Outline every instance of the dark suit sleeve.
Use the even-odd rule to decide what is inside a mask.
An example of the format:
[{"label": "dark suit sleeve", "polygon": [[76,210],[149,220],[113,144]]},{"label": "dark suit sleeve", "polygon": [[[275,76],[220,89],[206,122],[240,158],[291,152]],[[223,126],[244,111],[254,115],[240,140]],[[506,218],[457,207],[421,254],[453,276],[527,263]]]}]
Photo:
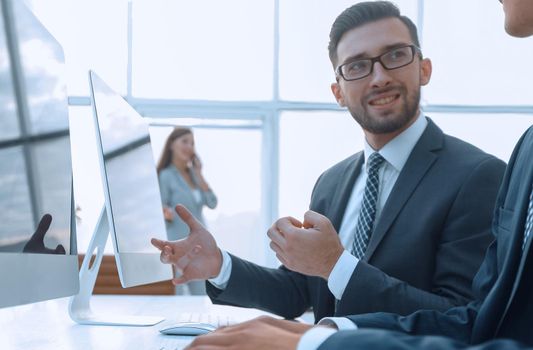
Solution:
[{"label": "dark suit sleeve", "polygon": [[227,286],[223,291],[206,282],[207,293],[213,303],[255,308],[273,313],[289,319],[297,317],[304,313],[310,306],[309,296],[305,276],[288,270],[284,268],[275,269],[263,267],[230,255],[232,260],[232,267],[231,276]]},{"label": "dark suit sleeve", "polygon": [[472,330],[480,309],[498,279],[497,241],[494,241],[487,250],[486,256],[480,268],[473,281],[473,290],[475,297],[474,301],[467,305],[455,307],[444,312],[440,312],[435,310],[421,310],[413,313],[407,316],[402,316],[390,313],[373,313],[348,316],[349,319],[361,329],[379,329],[419,336],[424,335],[435,335],[448,337],[454,339],[459,342],[466,343],[471,339],[472,334]]},{"label": "dark suit sleeve", "polygon": [[[458,305],[463,305],[472,299],[471,280],[477,271],[485,253],[484,249],[493,238],[490,225],[497,193],[504,170],[504,163],[490,156],[478,165],[471,173],[458,192],[441,229],[441,234],[434,263],[432,287],[430,291],[422,290],[390,276],[364,261],[359,262],[345,290],[337,309],[337,315],[355,314],[382,311],[405,315],[421,309],[431,309],[443,311]],[[405,251],[405,259],[409,259],[409,247]],[[430,193],[427,201],[431,201]]]},{"label": "dark suit sleeve", "polygon": [[508,339],[495,339],[476,345],[472,345],[449,338],[437,336],[411,336],[400,333],[373,329],[369,330],[340,331],[329,337],[317,350],[357,350],[364,349],[383,350],[387,349],[404,350],[410,350],[414,349],[421,350],[497,350],[503,349],[508,350],[524,350],[533,348],[522,343]]}]

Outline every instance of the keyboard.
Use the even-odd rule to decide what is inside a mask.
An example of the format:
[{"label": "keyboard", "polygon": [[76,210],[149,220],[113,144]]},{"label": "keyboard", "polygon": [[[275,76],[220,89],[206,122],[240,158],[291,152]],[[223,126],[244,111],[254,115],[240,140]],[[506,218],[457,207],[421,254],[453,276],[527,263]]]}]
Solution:
[{"label": "keyboard", "polygon": [[243,321],[238,319],[237,318],[222,314],[204,313],[181,313],[175,321],[176,323],[181,322],[194,322],[207,323],[212,325],[218,328],[221,327],[233,325]]},{"label": "keyboard", "polygon": [[156,349],[154,350],[181,350],[191,343],[193,339],[192,338],[188,339],[186,339],[178,337],[166,337],[161,339]]}]

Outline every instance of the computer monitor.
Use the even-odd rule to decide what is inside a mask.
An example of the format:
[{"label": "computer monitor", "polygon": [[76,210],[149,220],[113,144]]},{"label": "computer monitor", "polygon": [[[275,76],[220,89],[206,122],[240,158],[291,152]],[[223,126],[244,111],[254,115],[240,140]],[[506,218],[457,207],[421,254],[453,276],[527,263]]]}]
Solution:
[{"label": "computer monitor", "polygon": [[100,161],[106,209],[120,279],[123,287],[128,287],[171,279],[172,272],[169,266],[161,264],[159,251],[150,244],[151,237],[165,239],[166,231],[157,174],[150,141],[148,122],[141,116],[117,93],[112,90],[98,75],[91,71],[89,75],[96,131],[97,144]]},{"label": "computer monitor", "polygon": [[[161,199],[155,164],[151,147],[147,121],[136,112],[120,95],[115,92],[97,75],[92,70],[89,74],[90,87],[96,130],[97,147],[104,189],[105,207],[101,215],[81,269],[80,277],[81,289],[80,293],[71,304],[71,316],[76,322],[84,324],[150,325],[163,320],[157,317],[110,315],[92,315],[88,304],[109,231],[114,249],[120,280],[123,287],[128,287],[171,279],[173,275],[170,266],[161,263],[159,251],[150,244],[150,237],[165,239],[166,235]],[[89,269],[89,260],[94,251],[96,255],[95,261],[96,267]]]},{"label": "computer monitor", "polygon": [[0,219],[0,308],[77,294],[79,288],[78,269],[73,202],[67,94],[64,76],[65,68],[62,47],[21,1],[0,0]]}]

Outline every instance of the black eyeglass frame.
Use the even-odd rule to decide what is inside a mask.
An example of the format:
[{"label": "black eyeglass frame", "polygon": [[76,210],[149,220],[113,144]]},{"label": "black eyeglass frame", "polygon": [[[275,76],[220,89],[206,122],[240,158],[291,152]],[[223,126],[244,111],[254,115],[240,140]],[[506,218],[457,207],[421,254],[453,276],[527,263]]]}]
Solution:
[{"label": "black eyeglass frame", "polygon": [[[406,66],[412,63],[417,53],[418,53],[419,57],[422,57],[421,49],[415,45],[411,44],[397,47],[390,50],[378,56],[362,59],[353,60],[345,63],[337,67],[335,71],[337,78],[342,77],[346,81],[353,81],[363,79],[367,77],[372,74],[374,67],[375,63],[378,62],[387,70],[393,70],[401,68]],[[391,68],[388,68],[381,59],[384,56],[396,50],[401,49],[406,47],[411,48],[412,56],[411,60],[408,62],[399,66]],[[348,64],[352,64],[359,61],[370,61],[370,71],[364,76],[352,79],[347,79],[344,75],[341,68]]]}]

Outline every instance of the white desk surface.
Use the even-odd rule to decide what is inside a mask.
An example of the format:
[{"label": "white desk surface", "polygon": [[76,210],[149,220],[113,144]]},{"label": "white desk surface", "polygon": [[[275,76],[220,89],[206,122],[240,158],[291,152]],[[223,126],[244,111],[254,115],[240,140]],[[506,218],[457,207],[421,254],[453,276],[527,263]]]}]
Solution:
[{"label": "white desk surface", "polygon": [[186,337],[166,336],[159,333],[160,328],[178,318],[180,312],[208,312],[216,314],[225,314],[239,318],[251,318],[265,313],[257,310],[236,308],[226,306],[212,305],[208,297],[198,296],[116,296],[98,295],[91,298],[92,311],[99,314],[105,313],[156,316],[162,316],[167,319],[159,324],[150,327],[96,326],[80,325],[71,320],[68,314],[68,298],[59,299],[9,308],[0,309],[0,350],[23,350],[27,349],[52,350],[102,350],[111,349],[115,350],[128,349],[174,349],[173,345],[184,345],[191,341],[193,337]]}]

